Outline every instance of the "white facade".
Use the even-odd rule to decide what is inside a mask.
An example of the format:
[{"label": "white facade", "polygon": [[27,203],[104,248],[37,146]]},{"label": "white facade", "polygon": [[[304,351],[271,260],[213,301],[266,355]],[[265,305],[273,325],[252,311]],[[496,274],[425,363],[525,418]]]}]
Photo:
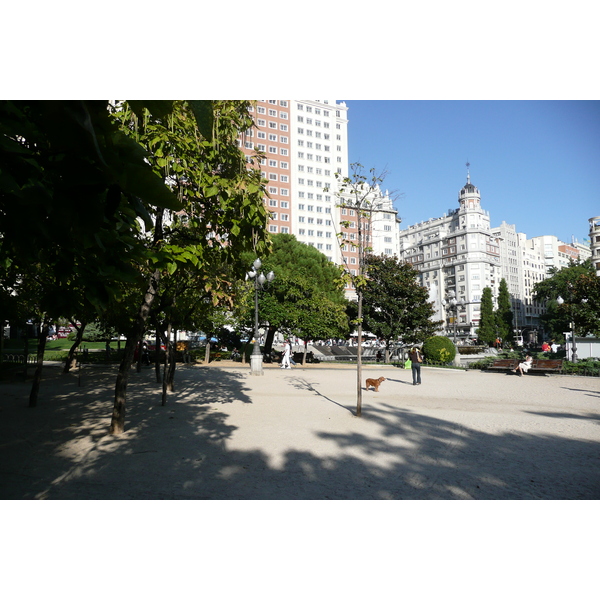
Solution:
[{"label": "white facade", "polygon": [[596,275],[600,277],[600,216],[589,219],[590,229],[589,235],[590,241],[590,254],[596,270]]},{"label": "white facade", "polygon": [[348,122],[346,105],[332,100],[294,100],[290,102],[291,112],[291,168],[292,232],[299,241],[315,247],[322,252],[333,262],[341,265],[341,255],[336,236],[340,221],[336,207],[336,192],[338,188],[336,172],[345,178],[348,174]]},{"label": "white facade", "polygon": [[492,234],[499,241],[501,273],[500,278],[506,281],[511,299],[511,305],[514,317],[515,329],[520,330],[522,325],[525,321],[525,296],[523,272],[523,263],[521,253],[521,236],[517,233],[515,224],[508,224],[503,221],[501,225],[492,229]]},{"label": "white facade", "polygon": [[[545,236],[537,238],[527,239],[525,234],[519,232],[519,247],[522,275],[522,309],[518,315],[519,319],[516,323],[517,329],[532,332],[537,330],[540,316],[545,310],[544,304],[536,301],[534,297],[534,285],[547,277],[546,246]],[[534,337],[533,341],[542,342]],[[532,336],[525,335],[526,340]]]},{"label": "white facade", "polygon": [[384,255],[388,257],[395,256],[399,256],[400,236],[399,224],[402,223],[400,219],[387,190],[386,190],[372,206],[370,223],[371,231],[370,245],[372,249],[372,253],[378,255]]},{"label": "white facade", "polygon": [[[345,265],[351,272],[358,269],[358,251],[351,243],[340,249],[338,233],[351,241],[357,241],[357,211],[342,206],[343,201],[336,196],[339,188],[336,173],[342,178],[348,176],[348,110],[346,105],[333,100],[259,100],[253,110],[253,116],[256,126],[239,139],[240,146],[248,156],[257,148],[266,155],[260,165],[262,176],[268,181],[267,194],[264,201],[271,213],[268,229],[270,233],[291,233],[301,242],[315,247],[336,264]],[[373,195],[369,230],[364,232],[366,242],[377,254],[398,255],[398,216],[388,193],[377,189]],[[347,220],[350,226],[346,228],[339,224]]]},{"label": "white facade", "polygon": [[471,183],[469,173],[466,184],[458,194],[459,208],[451,210],[442,217],[414,225],[399,233],[400,257],[412,264],[420,271],[422,284],[429,289],[431,301],[435,302],[436,318],[445,320],[447,332],[452,333],[454,329],[455,317],[447,309],[443,302],[449,294],[454,294],[460,308],[456,314],[456,328],[458,339],[473,337],[479,325],[481,293],[485,287],[491,287],[494,299],[497,295],[501,276],[500,249],[498,238],[491,233],[489,213],[481,208],[480,191]]}]

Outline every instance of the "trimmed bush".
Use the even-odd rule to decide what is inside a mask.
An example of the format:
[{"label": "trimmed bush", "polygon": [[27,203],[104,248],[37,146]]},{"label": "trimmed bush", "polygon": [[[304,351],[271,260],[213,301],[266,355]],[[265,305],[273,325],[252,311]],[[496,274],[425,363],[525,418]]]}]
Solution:
[{"label": "trimmed bush", "polygon": [[444,336],[433,336],[424,341],[423,347],[423,351],[426,361],[436,362],[446,364],[451,362],[455,359],[456,351],[455,346],[449,338]]},{"label": "trimmed bush", "polygon": [[596,358],[588,358],[584,359],[580,359],[576,364],[566,360],[563,364],[563,373],[565,374],[585,376],[591,376],[600,377],[600,360]]}]

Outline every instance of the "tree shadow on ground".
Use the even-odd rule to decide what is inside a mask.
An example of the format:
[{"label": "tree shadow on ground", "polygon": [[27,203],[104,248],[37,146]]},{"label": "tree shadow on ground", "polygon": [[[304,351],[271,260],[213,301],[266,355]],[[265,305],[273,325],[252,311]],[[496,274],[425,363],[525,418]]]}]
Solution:
[{"label": "tree shadow on ground", "polygon": [[600,397],[600,390],[594,390],[584,389],[574,388],[564,387],[561,389],[565,389],[571,391],[585,392],[587,396],[588,395],[594,397]]},{"label": "tree shadow on ground", "polygon": [[348,407],[343,405],[329,397],[321,392],[312,384],[305,379],[300,377],[296,377],[289,380],[289,381],[293,387],[299,390],[308,392],[320,397],[348,411],[352,414],[356,414],[356,411]]},{"label": "tree shadow on ground", "polygon": [[563,412],[554,412],[532,411],[524,411],[525,413],[543,416],[551,418],[568,419],[574,419],[587,420],[600,421],[600,415],[592,413],[582,414],[571,413]]},{"label": "tree shadow on ground", "polygon": [[[3,400],[0,433],[0,499],[458,499],[600,499],[600,443],[551,435],[518,433],[490,434],[381,401],[363,407],[363,419],[354,419],[343,433],[328,431],[319,421],[309,433],[321,446],[320,452],[289,447],[279,468],[273,468],[267,440],[259,450],[229,450],[226,443],[236,431],[225,411],[226,405],[239,402],[251,404],[245,374],[192,368],[178,371],[177,389],[165,407],[161,406],[161,388],[155,383],[153,370],[132,375],[128,392],[126,433],[116,437],[108,435],[116,370],[94,371],[79,388],[76,378],[62,379],[59,394],[41,393],[37,409],[26,407],[27,388]],[[347,410],[352,411],[300,379],[287,381],[289,385]]]},{"label": "tree shadow on ground", "polygon": [[[47,369],[37,407],[28,408],[28,384],[6,387],[1,408],[2,420],[0,427],[0,498],[90,498],[172,497],[170,493],[154,493],[153,485],[162,490],[168,480],[178,480],[176,475],[181,466],[197,466],[210,455],[221,454],[224,441],[234,429],[225,423],[226,415],[219,412],[218,406],[234,402],[252,403],[243,390],[243,376],[239,374],[220,375],[218,385],[212,380],[211,371],[180,369],[176,383],[177,393],[170,394],[166,406],[162,406],[162,385],[156,383],[154,371],[149,369],[137,374],[132,371],[128,388],[126,419],[126,432],[120,436],[108,435],[114,399],[115,368],[93,368],[80,379],[77,373],[62,375],[57,369]],[[181,457],[175,466],[163,458],[174,452]],[[57,394],[48,391],[56,385],[61,389]]]}]

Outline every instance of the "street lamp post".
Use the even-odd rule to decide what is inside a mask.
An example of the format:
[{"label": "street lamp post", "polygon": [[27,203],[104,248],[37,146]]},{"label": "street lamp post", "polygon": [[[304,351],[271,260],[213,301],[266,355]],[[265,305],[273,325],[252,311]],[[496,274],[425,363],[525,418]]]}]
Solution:
[{"label": "street lamp post", "polygon": [[[570,319],[571,339],[572,362],[577,362],[576,346],[575,337],[575,330],[572,310],[571,303],[569,303],[569,315]],[[564,304],[564,300],[561,296],[557,296],[557,303],[562,306]],[[571,291],[569,288],[569,295],[571,295]]]},{"label": "street lamp post", "polygon": [[260,349],[259,334],[258,296],[259,289],[262,290],[265,283],[274,281],[275,276],[272,270],[266,276],[261,272],[259,273],[262,263],[258,257],[253,264],[253,270],[247,273],[247,279],[253,279],[255,295],[255,315],[254,344],[253,351],[251,355],[251,375],[265,375],[262,367],[263,357]]},{"label": "street lamp post", "polygon": [[457,323],[459,311],[465,309],[464,305],[457,300],[454,290],[449,290],[445,299],[441,300],[443,305],[447,311],[454,314],[453,341],[456,352],[454,362],[455,365],[460,365],[460,358],[457,343]]},{"label": "street lamp post", "polygon": [[[575,325],[573,307],[573,287],[570,281],[567,284],[568,292],[569,304],[568,302],[570,322],[572,351],[572,362],[576,363],[578,359],[577,356],[577,350],[575,338]],[[557,296],[557,303],[562,306],[565,301],[561,296]],[[581,301],[584,304],[588,302],[588,298],[582,298]]]},{"label": "street lamp post", "polygon": [[442,303],[448,312],[454,313],[453,341],[456,346],[457,340],[457,326],[458,312],[464,309],[464,305],[459,302],[456,298],[455,293],[452,289],[447,292],[447,297],[442,302]]}]

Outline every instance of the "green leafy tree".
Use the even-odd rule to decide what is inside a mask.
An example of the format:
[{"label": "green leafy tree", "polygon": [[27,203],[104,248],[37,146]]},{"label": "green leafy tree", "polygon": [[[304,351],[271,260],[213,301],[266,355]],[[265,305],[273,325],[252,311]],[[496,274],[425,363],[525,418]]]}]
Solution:
[{"label": "green leafy tree", "polygon": [[[37,297],[32,311],[40,320],[40,330],[44,330],[47,319],[72,316],[84,289],[85,301],[100,314],[114,297],[119,284],[137,276],[137,267],[144,255],[140,245],[138,217],[147,218],[146,204],[156,207],[177,209],[182,205],[145,161],[142,148],[120,132],[110,118],[106,101],[1,101],[0,106],[0,278],[19,282],[19,288],[12,291],[22,295],[21,304],[26,301],[25,288],[35,280],[44,292]],[[34,405],[41,375],[41,361],[39,361],[29,405]]]},{"label": "green leafy tree", "polygon": [[364,327],[379,338],[384,339],[386,344],[386,361],[389,360],[391,346],[399,340],[406,344],[414,344],[432,336],[442,323],[430,320],[434,314],[433,303],[428,302],[428,291],[418,282],[418,271],[408,263],[398,261],[397,257],[379,256],[368,254],[366,258],[366,283],[364,289]]},{"label": "green leafy tree", "polygon": [[[591,260],[582,262],[572,261],[569,266],[562,269],[551,268],[548,278],[535,284],[534,289],[535,299],[546,304],[545,313],[539,318],[549,337],[558,341],[564,341],[563,332],[571,330],[571,321],[575,324],[575,335],[585,335],[589,333],[600,336],[600,284]],[[563,300],[562,304],[556,301],[559,297]]]},{"label": "green leafy tree", "polygon": [[493,304],[492,292],[491,288],[486,286],[483,290],[481,298],[480,311],[480,323],[477,331],[479,339],[488,345],[492,345],[497,336],[497,330],[496,321]]},{"label": "green leafy tree", "polygon": [[142,266],[147,272],[147,286],[133,327],[130,333],[116,383],[111,432],[117,434],[124,430],[125,403],[128,374],[135,348],[142,336],[155,298],[160,294],[161,277],[171,275],[188,263],[201,271],[204,265],[215,264],[215,257],[224,264],[240,265],[239,256],[244,251],[264,252],[267,248],[269,236],[266,230],[268,215],[262,201],[265,191],[259,168],[249,168],[244,155],[237,145],[238,136],[252,127],[248,101],[218,101],[190,102],[176,101],[166,116],[153,114],[153,106],[122,103],[115,107],[113,117],[123,131],[146,150],[146,158],[155,173],[180,201],[181,209],[175,212],[160,208],[145,221],[147,236],[147,259]]},{"label": "green leafy tree", "polygon": [[[343,282],[339,268],[329,261],[325,255],[315,248],[299,242],[290,234],[278,234],[273,236],[272,252],[263,262],[262,270],[267,272],[272,270],[275,274],[275,279],[271,285],[259,294],[259,316],[263,323],[269,323],[264,348],[265,353],[270,353],[275,333],[279,330],[286,335],[296,335],[305,339],[319,340],[334,337],[344,337],[348,332],[348,324],[345,310],[347,302],[343,292]],[[250,265],[254,258],[251,254],[245,256],[246,263]],[[251,324],[253,318],[253,310],[246,320]]]},{"label": "green leafy tree", "polygon": [[29,277],[28,269],[40,264],[55,270],[62,302],[68,302],[72,280],[76,279],[86,290],[86,297],[100,312],[113,293],[115,282],[136,275],[135,266],[143,255],[138,242],[139,227],[137,217],[149,218],[146,203],[155,207],[178,209],[182,205],[147,163],[141,147],[122,133],[110,118],[107,101],[1,101],[0,106],[0,265],[14,264],[22,276]]},{"label": "green leafy tree", "polygon": [[[338,233],[338,241],[341,247],[347,245],[352,246],[356,249],[358,260],[358,267],[354,275],[348,264],[345,264],[346,279],[355,291],[357,296],[356,326],[358,350],[357,355],[357,406],[356,415],[361,417],[362,403],[362,348],[364,297],[364,290],[366,283],[366,256],[371,250],[366,232],[371,230],[370,223],[373,210],[378,208],[382,198],[380,187],[385,178],[385,174],[378,174],[374,168],[370,169],[369,174],[365,173],[363,165],[354,162],[350,167],[350,176],[343,176],[337,171],[335,175],[338,181],[338,189],[335,193],[340,206],[354,210],[357,216],[357,228],[356,241],[344,238],[345,231]],[[342,221],[341,227],[346,230],[350,224],[346,221]]]},{"label": "green leafy tree", "polygon": [[[85,290],[86,298],[101,316],[122,291],[121,284],[146,285],[138,290],[137,314],[132,318],[124,358],[117,377],[111,432],[124,431],[125,401],[129,367],[137,342],[141,338],[163,275],[172,274],[185,263],[201,266],[207,253],[218,250],[223,262],[234,261],[243,250],[264,251],[268,236],[266,231],[267,213],[263,203],[264,187],[259,168],[250,168],[237,144],[237,137],[252,126],[248,101],[131,101],[110,107],[106,101],[2,101],[0,105],[0,275],[12,281],[35,277],[40,265],[56,273],[54,288],[60,292],[42,312],[57,317],[56,298],[65,304],[70,299],[73,281]],[[172,243],[171,232],[185,225],[190,235],[188,241]],[[72,310],[58,311],[70,317]]]},{"label": "green leafy tree", "polygon": [[508,290],[508,286],[504,278],[500,281],[498,299],[498,307],[496,313],[496,321],[498,334],[511,348],[514,343],[514,337],[513,314],[510,295]]}]

